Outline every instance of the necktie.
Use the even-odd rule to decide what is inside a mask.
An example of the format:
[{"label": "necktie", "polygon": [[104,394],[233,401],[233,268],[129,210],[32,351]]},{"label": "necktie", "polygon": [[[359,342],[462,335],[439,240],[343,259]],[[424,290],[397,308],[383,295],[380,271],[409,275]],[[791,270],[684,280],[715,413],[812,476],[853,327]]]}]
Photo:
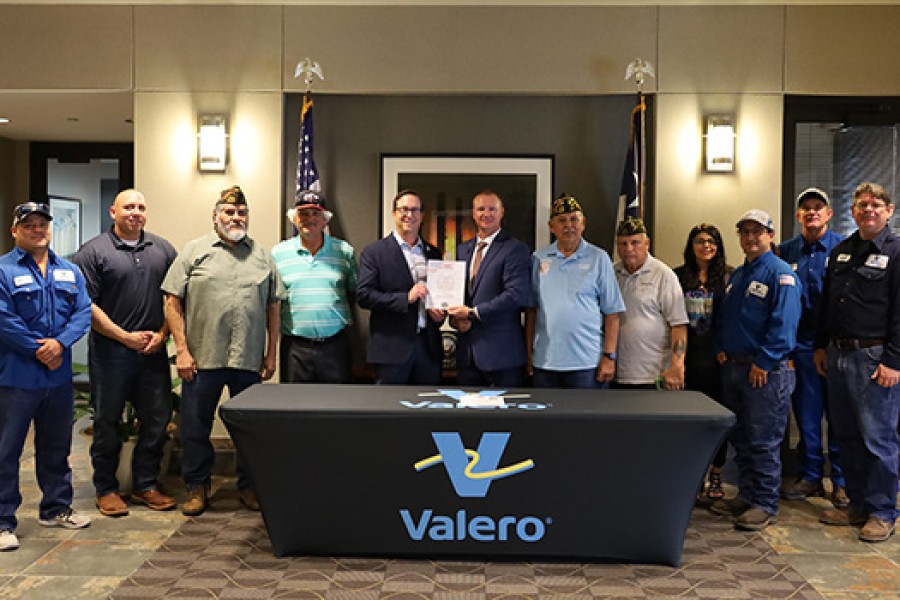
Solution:
[{"label": "necktie", "polygon": [[471,279],[473,282],[477,274],[483,259],[484,248],[487,246],[487,242],[478,242],[474,259],[471,271]]}]

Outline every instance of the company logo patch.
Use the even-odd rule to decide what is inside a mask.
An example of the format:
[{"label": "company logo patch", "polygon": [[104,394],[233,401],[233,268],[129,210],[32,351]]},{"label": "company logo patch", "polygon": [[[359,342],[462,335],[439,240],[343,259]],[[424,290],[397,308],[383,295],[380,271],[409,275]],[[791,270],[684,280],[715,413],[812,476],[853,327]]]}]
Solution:
[{"label": "company logo patch", "polygon": [[465,448],[459,433],[453,432],[433,432],[432,436],[439,453],[419,461],[413,465],[417,472],[443,462],[456,494],[461,497],[485,497],[493,480],[509,477],[531,469],[535,466],[533,460],[529,459],[504,467],[498,466],[510,436],[509,432],[487,432],[482,435],[477,450]]}]

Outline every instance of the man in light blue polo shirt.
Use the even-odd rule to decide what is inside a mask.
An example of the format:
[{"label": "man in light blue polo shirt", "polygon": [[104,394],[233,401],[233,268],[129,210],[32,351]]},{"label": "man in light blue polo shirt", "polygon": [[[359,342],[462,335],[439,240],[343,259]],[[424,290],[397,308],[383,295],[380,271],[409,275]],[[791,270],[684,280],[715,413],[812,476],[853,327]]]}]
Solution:
[{"label": "man in light blue polo shirt", "polygon": [[357,284],[357,265],[352,246],[345,241],[330,236],[323,231],[333,215],[325,208],[325,197],[316,191],[304,190],[297,193],[294,208],[287,213],[297,230],[297,235],[276,245],[272,251],[276,266],[289,295],[281,308],[280,379],[283,383],[309,382],[326,383],[349,383],[352,379],[350,342],[346,327],[352,323],[351,311]]},{"label": "man in light blue polo shirt", "polygon": [[532,272],[533,306],[526,311],[526,346],[528,353],[528,369],[535,387],[607,388],[614,377],[619,327],[619,314],[626,310],[608,253],[582,239],[586,221],[580,203],[573,197],[563,195],[552,203],[549,227],[558,241],[534,252]]}]

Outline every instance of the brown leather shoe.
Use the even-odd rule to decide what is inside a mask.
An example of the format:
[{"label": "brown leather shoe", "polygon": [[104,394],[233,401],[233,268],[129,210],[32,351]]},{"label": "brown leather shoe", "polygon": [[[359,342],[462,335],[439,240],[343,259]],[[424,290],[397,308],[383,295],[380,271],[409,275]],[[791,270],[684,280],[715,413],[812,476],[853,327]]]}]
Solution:
[{"label": "brown leather shoe", "polygon": [[867,514],[843,509],[829,509],[822,512],[819,518],[820,522],[827,525],[840,526],[859,526],[865,524],[867,520]]},{"label": "brown leather shoe", "polygon": [[150,489],[140,492],[133,492],[130,497],[132,502],[145,505],[151,509],[159,511],[169,510],[175,507],[176,503],[175,499],[163,494],[158,489]]},{"label": "brown leather shoe", "polygon": [[777,516],[770,514],[758,507],[751,507],[742,513],[735,521],[735,528],[740,530],[749,531],[759,531],[777,522]]},{"label": "brown leather shoe", "polygon": [[828,497],[835,508],[840,509],[848,508],[850,502],[849,498],[844,487],[842,486],[835,485],[832,492]]},{"label": "brown leather shoe", "polygon": [[254,511],[259,511],[260,508],[256,494],[254,490],[249,488],[245,488],[238,491],[241,503],[249,510]]},{"label": "brown leather shoe", "polygon": [[893,521],[885,521],[871,515],[860,531],[859,538],[861,541],[873,543],[882,542],[888,540],[893,534],[895,529],[895,525]]},{"label": "brown leather shoe", "polygon": [[128,515],[129,509],[118,493],[110,493],[101,496],[97,496],[95,503],[100,513],[105,516],[116,517]]},{"label": "brown leather shoe", "polygon": [[208,497],[206,488],[203,485],[198,487],[188,488],[186,501],[181,506],[182,513],[186,516],[197,516],[203,513],[206,509],[208,505]]},{"label": "brown leather shoe", "polygon": [[751,507],[749,503],[738,497],[734,497],[727,499],[720,499],[713,502],[709,508],[710,512],[718,515],[725,516],[738,517]]}]

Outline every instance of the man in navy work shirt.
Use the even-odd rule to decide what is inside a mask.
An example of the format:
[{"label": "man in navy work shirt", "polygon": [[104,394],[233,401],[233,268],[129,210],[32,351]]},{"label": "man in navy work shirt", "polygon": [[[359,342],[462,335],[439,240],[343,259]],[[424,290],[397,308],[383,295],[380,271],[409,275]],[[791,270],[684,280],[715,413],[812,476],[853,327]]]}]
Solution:
[{"label": "man in navy work shirt", "polygon": [[20,544],[14,532],[18,524],[15,514],[22,500],[19,487],[19,463],[30,424],[34,421],[36,478],[43,494],[39,509],[39,523],[44,526],[80,529],[90,525],[90,518],[72,511],[73,490],[68,460],[72,438],[73,400],[71,346],[86,333],[90,325],[91,306],[79,268],[49,250],[51,213],[48,204],[29,202],[17,206],[14,211],[11,231],[16,248],[0,258],[0,550],[15,550]]},{"label": "man in navy work shirt", "polygon": [[780,448],[789,416],[790,398],[795,382],[794,370],[787,357],[796,345],[796,333],[801,313],[800,287],[790,266],[771,252],[774,231],[772,219],[765,211],[755,209],[747,212],[737,222],[739,240],[747,260],[731,276],[722,305],[722,317],[717,339],[717,359],[722,366],[723,404],[737,415],[737,423],[730,436],[739,470],[739,489],[736,498],[716,500],[709,508],[713,513],[736,517],[735,527],[744,530],[761,530],[776,521],[781,477]]},{"label": "man in navy work shirt", "polygon": [[[800,472],[796,481],[785,483],[781,491],[782,499],[801,500],[809,496],[825,495],[822,483],[825,459],[821,420],[826,416],[825,380],[816,370],[813,357],[816,328],[816,318],[828,256],[843,237],[829,228],[828,223],[833,214],[827,193],[817,188],[808,188],[798,195],[796,217],[802,228],[801,234],[779,245],[779,256],[792,267],[801,285],[802,310],[798,332],[797,347],[790,357],[794,360],[797,383],[792,399],[792,406],[799,433],[798,449]],[[831,417],[828,417],[828,455],[832,488],[829,498],[836,508],[845,508],[848,503],[840,460],[840,450],[833,433]]]},{"label": "man in navy work shirt", "polygon": [[114,223],[112,229],[86,242],[72,260],[82,269],[92,301],[92,329],[89,339],[89,366],[94,417],[94,430],[91,448],[96,504],[100,513],[107,516],[126,516],[129,510],[119,494],[119,483],[116,477],[121,446],[119,425],[126,402],[131,401],[140,424],[139,437],[133,453],[131,500],[155,510],[168,510],[175,506],[175,500],[159,491],[157,480],[171,412],[171,380],[166,345],[169,333],[165,321],[160,285],[177,252],[165,239],[144,230],[147,206],[142,193],[132,189],[119,192],[109,210]]},{"label": "man in navy work shirt", "polygon": [[886,540],[893,534],[897,515],[898,473],[898,410],[900,406],[900,299],[900,240],[888,225],[895,209],[890,196],[879,184],[863,183],[854,191],[852,213],[859,230],[834,248],[829,259],[822,299],[823,312],[816,341],[815,362],[820,374],[827,375],[828,399],[834,429],[840,443],[849,499],[849,511],[827,510],[819,518],[823,523],[835,525],[863,525],[859,537],[862,541],[877,542]]}]

